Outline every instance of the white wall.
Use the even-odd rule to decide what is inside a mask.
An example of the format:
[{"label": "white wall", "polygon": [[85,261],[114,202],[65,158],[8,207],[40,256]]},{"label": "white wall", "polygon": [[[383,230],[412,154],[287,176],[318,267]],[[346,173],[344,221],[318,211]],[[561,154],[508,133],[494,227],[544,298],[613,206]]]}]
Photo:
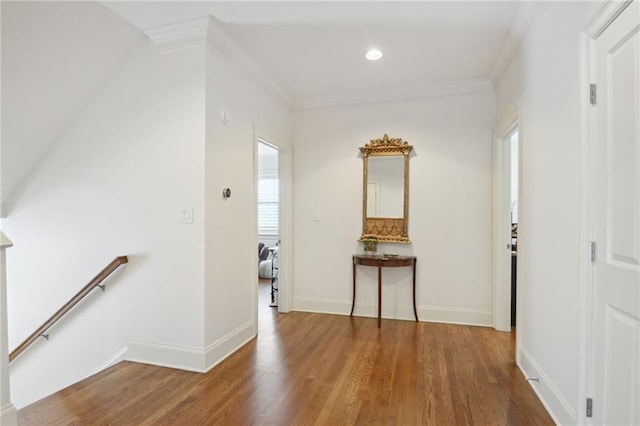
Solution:
[{"label": "white wall", "polygon": [[510,65],[497,88],[497,123],[503,123],[514,109],[518,109],[520,128],[520,145],[522,164],[519,222],[518,257],[518,313],[522,326],[518,331],[521,338],[520,363],[528,377],[538,377],[541,381],[533,384],[557,422],[564,424],[574,424],[583,418],[579,410],[579,325],[580,269],[581,145],[583,140],[581,114],[588,86],[580,77],[580,31],[599,4],[594,2],[550,2],[546,12],[522,51]]},{"label": "white wall", "polygon": [[[492,243],[492,126],[494,119],[494,98],[490,95],[456,96],[305,111],[295,113],[294,188],[294,309],[348,314],[351,306],[351,255],[363,249],[357,241],[362,232],[362,162],[358,147],[383,136],[398,137],[412,144],[415,151],[410,160],[409,236],[413,244],[379,244],[378,252],[413,254],[417,256],[417,296],[418,314],[421,320],[455,322],[488,325],[492,323],[491,251]],[[383,316],[413,319],[409,269],[383,270]],[[373,315],[375,311],[377,271],[373,268],[360,267],[358,271],[358,294],[355,315]],[[313,221],[315,209],[320,212],[320,222]]]},{"label": "white wall", "polygon": [[[207,112],[205,206],[206,221],[205,232],[205,344],[213,350],[217,347],[235,347],[256,334],[256,294],[258,280],[257,259],[257,184],[256,179],[257,137],[265,138],[284,150],[290,149],[291,115],[289,111],[245,73],[239,65],[217,49],[219,43],[209,42],[207,50]],[[209,34],[210,40],[223,36],[218,23],[211,20]],[[222,110],[228,110],[231,120],[225,125],[220,119]],[[222,196],[222,190],[227,187],[231,189],[233,195],[225,201]],[[239,60],[239,51],[235,50],[234,59]],[[219,360],[212,356],[209,361],[213,364]]]},{"label": "white wall", "polygon": [[[202,47],[162,55],[150,43],[118,71],[51,149],[45,159],[27,181],[9,216],[2,221],[3,230],[12,236],[15,246],[8,254],[9,347],[14,348],[117,255],[129,255],[130,262],[108,281],[106,293],[95,291],[50,331],[50,340],[37,342],[11,364],[12,397],[16,406],[21,407],[91,374],[127,345],[127,339],[174,347],[202,348],[204,331],[203,278],[205,97],[204,90],[204,51]],[[181,207],[194,207],[194,223],[178,224],[178,212]]]},{"label": "white wall", "polygon": [[48,148],[54,143],[124,61],[144,43],[144,37],[123,20],[96,2],[5,2],[1,3],[3,11],[2,30],[3,43],[1,51],[3,63],[2,83],[3,89],[2,103],[6,106],[3,112],[2,138],[4,154],[2,164],[2,202],[6,210],[10,210],[13,195],[18,196],[19,186],[46,153]]},{"label": "white wall", "polygon": [[[1,222],[4,230],[14,236],[16,246],[9,259],[9,343],[14,348],[117,255],[129,255],[130,262],[107,281],[107,293],[94,292],[50,331],[50,342],[38,341],[11,365],[13,401],[19,408],[85,377],[120,358],[199,371],[207,370],[256,333],[257,251],[257,226],[255,180],[256,137],[266,138],[290,154],[291,117],[289,111],[213,47],[202,45],[161,53],[149,42],[138,49],[130,60],[114,74],[58,140],[13,199],[11,214]],[[179,224],[179,211],[186,208],[193,209],[193,224]],[[220,111],[224,108],[232,114],[227,126],[220,122]],[[232,197],[225,201],[220,193],[224,187],[232,188]],[[212,20],[211,32],[220,35],[220,27]]]}]

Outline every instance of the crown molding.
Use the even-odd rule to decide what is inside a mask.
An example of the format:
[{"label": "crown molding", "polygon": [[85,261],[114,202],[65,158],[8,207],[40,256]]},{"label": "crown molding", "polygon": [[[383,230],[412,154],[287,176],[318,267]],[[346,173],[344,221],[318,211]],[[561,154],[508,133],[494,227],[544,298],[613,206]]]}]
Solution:
[{"label": "crown molding", "polygon": [[277,84],[273,78],[264,71],[261,67],[228,32],[223,27],[220,21],[209,15],[208,21],[207,44],[216,50],[247,75],[251,79],[259,85],[266,91],[280,101],[286,108],[290,108],[292,103],[291,97]]},{"label": "crown molding", "polygon": [[450,82],[414,88],[392,91],[361,94],[351,94],[335,96],[304,98],[299,98],[293,101],[292,108],[295,111],[363,104],[402,101],[438,97],[462,95],[495,95],[494,87],[490,81],[486,79],[474,79],[454,82]]},{"label": "crown molding", "polygon": [[281,87],[261,68],[235,39],[226,31],[218,20],[209,15],[204,17],[197,18],[143,30],[144,34],[155,43],[162,52],[166,52],[191,46],[205,43],[215,49],[265,90],[283,103],[286,108],[290,108],[291,99]]},{"label": "crown molding", "polygon": [[13,242],[1,231],[0,232],[0,248],[4,248],[11,247],[13,246]]},{"label": "crown molding", "polygon": [[518,10],[506,37],[502,44],[490,73],[490,79],[496,88],[507,68],[515,57],[526,43],[530,36],[534,31],[548,7],[548,1],[542,0],[536,0],[534,1],[523,1]]},{"label": "crown molding", "polygon": [[143,30],[143,33],[156,44],[161,51],[165,52],[194,45],[204,44],[207,36],[207,30],[209,22],[208,17],[202,17]]},{"label": "crown molding", "polygon": [[[261,67],[229,33],[218,20],[211,16],[207,16],[144,30],[145,35],[150,39],[164,52],[204,43],[214,49],[238,68],[252,80],[283,104],[287,108],[294,111],[362,104],[400,101],[427,98],[462,95],[491,95],[495,93],[493,82],[500,79],[474,79],[394,90],[312,97],[291,98],[273,78],[264,71]],[[515,25],[521,35],[518,39],[521,43],[534,26],[533,15],[540,15],[542,0],[537,0],[534,7],[521,6],[520,10],[527,10],[517,15],[527,16],[528,19],[521,18],[517,20],[521,24]],[[502,60],[500,76],[517,51],[515,47],[509,46],[510,54]],[[506,48],[506,42],[501,50],[501,56]],[[510,35],[516,31],[512,28]]]}]

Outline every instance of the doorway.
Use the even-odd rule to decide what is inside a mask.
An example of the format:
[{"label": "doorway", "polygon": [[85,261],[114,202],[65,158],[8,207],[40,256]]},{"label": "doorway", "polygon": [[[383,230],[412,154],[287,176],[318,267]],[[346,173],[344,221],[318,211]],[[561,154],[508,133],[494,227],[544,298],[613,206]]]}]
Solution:
[{"label": "doorway", "polygon": [[518,227],[518,223],[519,167],[519,135],[517,127],[508,138],[510,163],[509,181],[510,203],[511,241],[511,260],[510,275],[511,279],[510,316],[510,324],[513,329],[516,325],[517,285],[517,267]]},{"label": "doorway", "polygon": [[494,146],[494,328],[503,331],[513,331],[517,323],[517,282],[518,246],[518,231],[520,219],[519,210],[521,202],[519,194],[521,166],[520,158],[521,136],[517,121],[517,117],[514,113],[508,125],[503,127],[504,130],[500,133],[501,137],[495,139]]},{"label": "doorway", "polygon": [[257,148],[257,194],[258,274],[259,278],[258,287],[258,301],[259,319],[266,315],[272,315],[268,310],[275,308],[276,313],[279,303],[278,284],[280,232],[279,226],[280,220],[280,187],[279,164],[279,149],[264,139],[258,139]]}]

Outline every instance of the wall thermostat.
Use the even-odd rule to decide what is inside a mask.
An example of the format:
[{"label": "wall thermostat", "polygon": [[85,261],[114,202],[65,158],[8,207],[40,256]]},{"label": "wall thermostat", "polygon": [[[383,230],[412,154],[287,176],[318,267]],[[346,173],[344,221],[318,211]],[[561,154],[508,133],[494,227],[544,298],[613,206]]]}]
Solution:
[{"label": "wall thermostat", "polygon": [[225,188],[223,191],[223,198],[225,199],[230,198],[231,194],[231,192],[230,188]]}]

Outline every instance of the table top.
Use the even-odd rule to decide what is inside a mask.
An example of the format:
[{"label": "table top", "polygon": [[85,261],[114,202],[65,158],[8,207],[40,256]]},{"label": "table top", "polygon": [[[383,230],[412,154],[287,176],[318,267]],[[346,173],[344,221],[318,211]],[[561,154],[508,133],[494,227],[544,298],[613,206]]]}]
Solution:
[{"label": "table top", "polygon": [[357,264],[371,266],[409,266],[416,260],[416,256],[386,256],[383,254],[370,255],[366,254],[354,254],[353,257],[354,264]]},{"label": "table top", "polygon": [[358,258],[380,259],[414,259],[417,257],[415,256],[400,255],[386,254],[354,254],[353,257]]}]

